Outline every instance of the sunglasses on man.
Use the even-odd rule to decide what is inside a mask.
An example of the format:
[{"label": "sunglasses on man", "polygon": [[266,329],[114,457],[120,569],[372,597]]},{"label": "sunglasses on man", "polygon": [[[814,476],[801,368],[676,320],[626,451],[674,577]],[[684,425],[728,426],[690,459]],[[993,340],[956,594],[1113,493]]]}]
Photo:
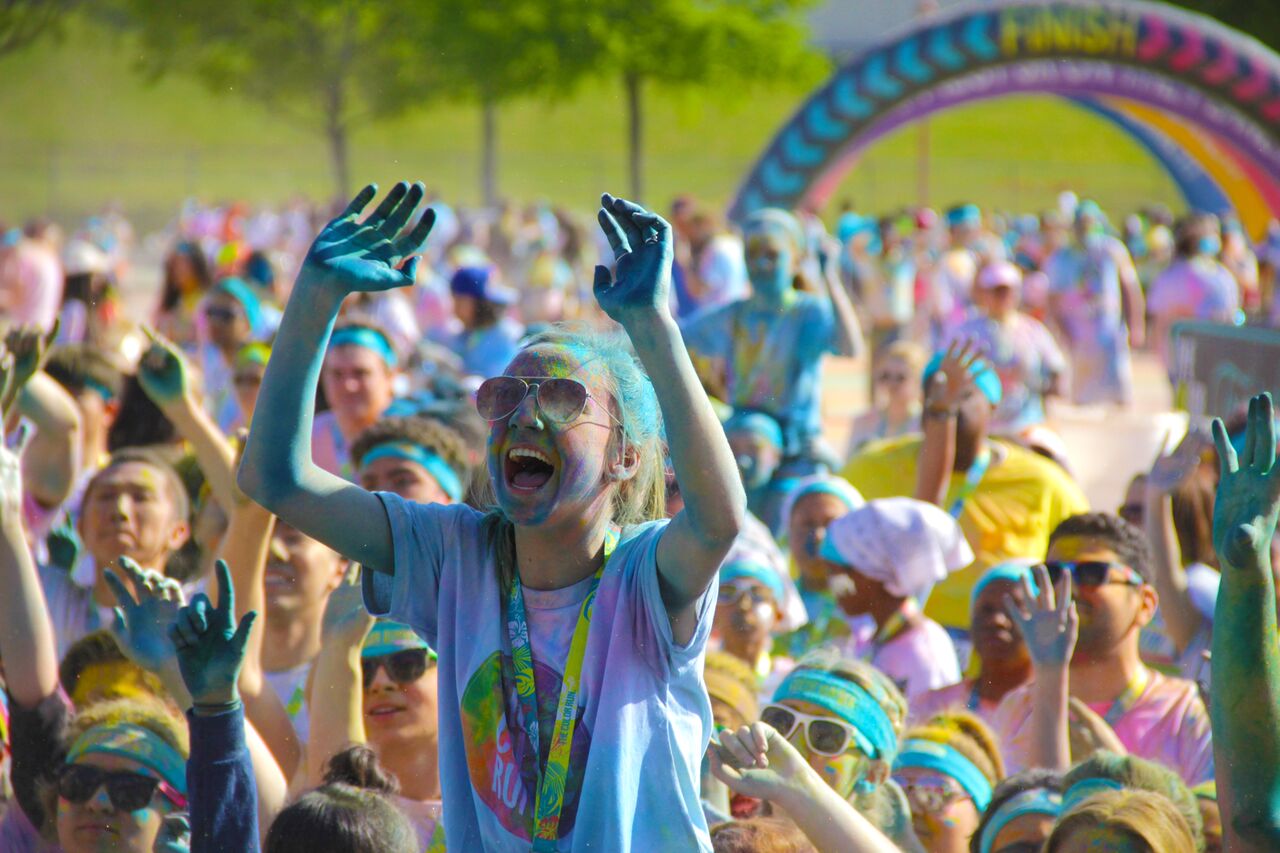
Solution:
[{"label": "sunglasses on man", "polygon": [[1126,564],[1108,561],[1048,561],[1043,564],[1052,584],[1057,585],[1064,571],[1069,571],[1076,586],[1095,587],[1111,584],[1122,584],[1138,587],[1143,586],[1145,582],[1139,573]]},{"label": "sunglasses on man", "polygon": [[361,665],[363,686],[367,690],[376,678],[378,669],[385,668],[388,678],[397,685],[403,685],[415,682],[424,675],[428,667],[434,663],[427,649],[408,649],[385,655],[362,658]]},{"label": "sunglasses on man", "polygon": [[148,806],[157,791],[177,809],[186,809],[187,799],[164,781],[148,775],[125,771],[108,771],[92,765],[80,764],[66,764],[59,770],[56,781],[56,789],[58,797],[74,804],[81,804],[89,800],[95,792],[104,786],[113,808],[123,812],[137,811]]}]

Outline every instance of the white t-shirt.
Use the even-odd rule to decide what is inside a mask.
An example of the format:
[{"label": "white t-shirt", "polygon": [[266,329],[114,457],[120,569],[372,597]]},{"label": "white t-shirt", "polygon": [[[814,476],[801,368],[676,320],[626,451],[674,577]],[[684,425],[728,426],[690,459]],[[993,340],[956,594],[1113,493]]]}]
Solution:
[{"label": "white t-shirt", "polygon": [[[676,644],[660,591],[655,549],[667,522],[659,521],[625,530],[598,586],[583,668],[560,827],[559,850],[596,851],[711,850],[710,840],[699,800],[700,763],[711,734],[713,718],[701,671],[715,603],[714,583],[697,603],[697,626],[688,645]],[[466,505],[420,505],[381,492],[393,535],[395,574],[363,573],[365,601],[371,612],[409,624],[438,652],[439,753],[445,834],[450,850],[529,851],[539,766],[520,720],[504,607],[490,544],[481,526],[482,514]],[[549,746],[564,664],[582,601],[590,588],[590,579],[562,590],[524,590],[539,709],[540,748],[544,756]]]},{"label": "white t-shirt", "polygon": [[280,699],[293,723],[294,729],[300,742],[305,744],[309,738],[309,716],[305,693],[306,685],[312,664],[308,662],[287,670],[263,673],[264,679]]}]

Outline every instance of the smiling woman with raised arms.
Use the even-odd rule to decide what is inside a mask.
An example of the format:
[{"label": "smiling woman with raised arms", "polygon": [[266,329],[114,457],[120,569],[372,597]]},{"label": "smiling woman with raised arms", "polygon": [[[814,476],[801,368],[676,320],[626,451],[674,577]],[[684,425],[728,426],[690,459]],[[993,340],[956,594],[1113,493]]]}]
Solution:
[{"label": "smiling woman with raised arms", "polygon": [[[400,183],[365,221],[357,219],[377,190],[368,186],[316,239],[301,270],[275,343],[239,476],[241,488],[286,521],[363,564],[366,604],[416,629],[439,653],[440,768],[445,832],[450,850],[710,850],[698,797],[699,763],[713,723],[700,669],[716,599],[708,590],[741,525],[746,505],[733,457],[667,308],[672,256],[671,229],[664,219],[606,194],[597,218],[616,255],[616,276],[598,266],[594,291],[601,308],[622,326],[628,340],[555,329],[530,341],[500,375],[480,386],[476,405],[489,423],[488,466],[495,506],[487,515],[463,505],[420,505],[387,493],[371,494],[318,468],[311,460],[310,434],[317,378],[333,323],[347,294],[409,285],[434,217],[430,210],[410,226],[424,188]],[[662,520],[662,421],[686,507],[669,522]]]}]

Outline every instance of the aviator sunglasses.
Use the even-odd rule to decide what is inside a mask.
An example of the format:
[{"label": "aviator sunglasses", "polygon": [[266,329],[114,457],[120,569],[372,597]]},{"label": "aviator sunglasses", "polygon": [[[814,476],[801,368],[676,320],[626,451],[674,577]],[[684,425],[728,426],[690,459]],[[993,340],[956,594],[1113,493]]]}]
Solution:
[{"label": "aviator sunglasses", "polygon": [[1122,563],[1106,561],[1082,561],[1078,562],[1058,561],[1048,561],[1044,565],[1052,584],[1057,585],[1064,571],[1070,571],[1076,585],[1096,587],[1112,583],[1123,584],[1140,587],[1145,583],[1140,575],[1132,568]]},{"label": "aviator sunglasses", "polygon": [[89,800],[99,788],[105,785],[106,791],[113,808],[123,812],[138,811],[149,804],[157,790],[177,809],[187,808],[187,799],[164,781],[147,775],[124,771],[107,771],[95,766],[82,764],[63,765],[57,776],[56,790],[59,797],[73,804],[81,804]]},{"label": "aviator sunglasses", "polygon": [[408,684],[416,681],[424,675],[431,660],[427,649],[407,649],[386,655],[362,658],[361,662],[362,680],[364,688],[368,689],[375,679],[379,668],[385,668],[389,679],[398,685]]},{"label": "aviator sunglasses", "polygon": [[[573,421],[582,413],[591,394],[583,383],[574,379],[559,377],[527,377],[538,381],[531,382],[519,377],[499,376],[485,380],[479,387],[476,394],[476,408],[481,417],[490,422],[503,420],[513,414],[528,395],[532,393],[540,411],[550,421],[561,424]],[[600,406],[611,419],[622,424],[605,406]]]}]

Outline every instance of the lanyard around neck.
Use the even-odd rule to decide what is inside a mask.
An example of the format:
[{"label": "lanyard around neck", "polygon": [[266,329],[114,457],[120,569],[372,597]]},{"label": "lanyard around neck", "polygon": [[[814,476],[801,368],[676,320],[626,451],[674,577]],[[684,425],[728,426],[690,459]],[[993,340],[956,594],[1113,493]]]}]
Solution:
[{"label": "lanyard around neck", "polygon": [[918,612],[918,605],[915,598],[911,597],[905,600],[902,607],[893,613],[877,631],[872,640],[873,650],[877,652],[886,645],[899,637],[910,627],[908,620]]},{"label": "lanyard around neck", "polygon": [[[603,560],[582,603],[571,642],[562,682],[547,762],[539,774],[535,802],[535,827],[534,850],[555,850],[568,775],[568,768],[580,689],[580,681],[594,600],[599,583],[618,540],[617,534],[611,530],[606,533]],[[536,762],[540,762],[540,740],[537,697],[529,630],[522,589],[517,571],[507,599],[507,621],[519,706],[520,721],[528,737]]]},{"label": "lanyard around neck", "polygon": [[1119,721],[1133,706],[1146,690],[1150,680],[1150,673],[1144,665],[1140,667],[1119,697],[1111,704],[1104,716],[1105,722],[1113,728]]},{"label": "lanyard around neck", "polygon": [[989,446],[984,445],[971,464],[966,473],[965,480],[948,510],[951,516],[958,519],[966,502],[976,491],[990,465],[992,458],[992,453]]}]

